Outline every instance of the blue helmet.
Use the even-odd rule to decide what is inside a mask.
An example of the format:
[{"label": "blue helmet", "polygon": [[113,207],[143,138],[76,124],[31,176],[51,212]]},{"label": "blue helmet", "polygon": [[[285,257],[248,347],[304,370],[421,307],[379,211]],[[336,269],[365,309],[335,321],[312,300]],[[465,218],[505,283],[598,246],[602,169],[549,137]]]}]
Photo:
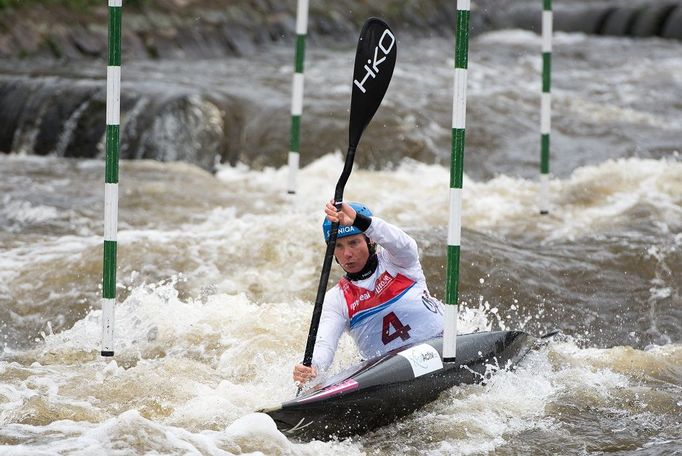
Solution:
[{"label": "blue helmet", "polygon": [[[362,233],[363,232],[354,226],[339,226],[338,231],[337,239]],[[373,215],[370,209],[361,203],[355,202],[347,202],[356,212],[365,216],[370,217]],[[329,240],[332,223],[325,217],[322,226],[324,238],[327,243]]]}]

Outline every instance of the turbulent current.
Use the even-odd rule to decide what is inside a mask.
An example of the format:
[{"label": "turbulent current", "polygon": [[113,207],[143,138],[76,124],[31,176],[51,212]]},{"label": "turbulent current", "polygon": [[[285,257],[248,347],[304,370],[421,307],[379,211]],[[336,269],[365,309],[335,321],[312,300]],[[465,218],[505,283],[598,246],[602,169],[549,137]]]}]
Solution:
[{"label": "turbulent current", "polygon": [[[104,160],[67,157],[71,137],[56,141],[64,152],[42,156],[24,154],[21,145],[33,141],[29,128],[14,135],[15,152],[0,156],[0,454],[25,455],[237,454],[310,455],[591,454],[682,455],[682,159],[682,42],[556,34],[554,61],[550,215],[538,215],[540,37],[529,32],[501,31],[478,36],[471,41],[464,190],[459,325],[462,330],[519,329],[538,335],[559,328],[563,335],[528,355],[513,372],[492,367],[481,385],[453,387],[433,403],[398,422],[364,436],[328,442],[288,440],[259,409],[295,395],[290,371],[302,356],[324,252],[321,227],[323,205],[332,195],[344,161],[353,44],[333,50],[311,50],[307,61],[301,168],[296,196],[286,195],[286,158],[292,51],[275,47],[247,59],[123,64],[123,90],[182,92],[196,100],[246,98],[240,153],[211,173],[189,163],[130,160],[121,162],[115,359],[100,358]],[[411,41],[401,40],[393,83],[358,149],[358,163],[346,187],[346,199],[363,201],[379,216],[402,227],[417,240],[431,293],[443,298],[447,231],[452,80],[452,42],[436,39]],[[105,91],[103,80],[80,69],[61,69],[55,77],[44,67],[12,69],[12,77],[60,85],[67,79]],[[332,368],[334,372],[360,360],[350,340],[344,336]],[[160,124],[156,147],[173,149],[174,128],[186,128],[171,116]],[[341,275],[335,264],[332,281]]]}]

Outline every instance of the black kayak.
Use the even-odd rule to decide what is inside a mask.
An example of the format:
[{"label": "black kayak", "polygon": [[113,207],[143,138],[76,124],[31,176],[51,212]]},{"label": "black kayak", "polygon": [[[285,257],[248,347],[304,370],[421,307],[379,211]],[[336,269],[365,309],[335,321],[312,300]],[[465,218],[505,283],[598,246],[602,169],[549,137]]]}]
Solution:
[{"label": "black kayak", "polygon": [[489,365],[504,368],[513,367],[530,349],[536,339],[526,333],[518,331],[497,331],[458,335],[457,340],[457,361],[452,363],[442,363],[442,338],[437,338],[399,348],[347,370],[308,390],[299,396],[276,407],[260,410],[273,418],[279,430],[288,436],[303,440],[341,438],[361,434],[391,423],[436,399],[441,392],[455,385],[479,383],[483,378]]}]

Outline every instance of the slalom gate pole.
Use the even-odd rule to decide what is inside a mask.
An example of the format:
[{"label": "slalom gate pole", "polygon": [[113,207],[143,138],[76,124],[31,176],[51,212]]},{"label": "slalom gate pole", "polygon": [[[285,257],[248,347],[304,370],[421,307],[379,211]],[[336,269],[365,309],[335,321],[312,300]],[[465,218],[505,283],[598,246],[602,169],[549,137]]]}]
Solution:
[{"label": "slalom gate pole", "polygon": [[102,326],[102,333],[101,356],[114,356],[113,338],[114,332],[114,310],[116,298],[117,221],[118,217],[118,175],[120,144],[120,92],[121,70],[121,32],[122,0],[108,0],[108,56],[107,79],[106,120],[105,195],[104,210],[103,283]]},{"label": "slalom gate pole", "polygon": [[452,143],[450,177],[450,198],[445,300],[443,347],[443,362],[454,362],[456,358],[457,321],[459,308],[458,300],[461,226],[462,192],[466,110],[469,32],[470,0],[457,0],[457,7],[453,104],[452,137]]},{"label": "slalom gate pole", "polygon": [[289,171],[287,192],[294,195],[296,191],[296,177],[299,166],[300,148],[300,127],[302,111],[304,82],[304,66],[305,44],[307,29],[309,6],[309,0],[298,0],[297,5],[296,36],[295,64],[294,71],[292,89],[291,121],[290,140],[290,149],[288,155],[288,163]]},{"label": "slalom gate pole", "polygon": [[543,0],[542,27],[542,78],[541,113],[541,149],[540,172],[540,214],[549,214],[549,208],[548,197],[549,193],[549,170],[550,148],[551,112],[551,63],[553,19],[552,4],[552,0]]}]

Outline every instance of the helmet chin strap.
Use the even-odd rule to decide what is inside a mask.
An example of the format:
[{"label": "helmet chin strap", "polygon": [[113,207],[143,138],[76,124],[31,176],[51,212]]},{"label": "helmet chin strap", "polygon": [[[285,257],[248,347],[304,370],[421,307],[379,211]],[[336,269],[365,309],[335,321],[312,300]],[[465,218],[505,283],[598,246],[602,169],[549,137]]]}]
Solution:
[{"label": "helmet chin strap", "polygon": [[365,237],[368,247],[368,249],[370,257],[376,254],[377,246],[376,242],[374,242],[370,241],[368,237],[366,235]]}]

